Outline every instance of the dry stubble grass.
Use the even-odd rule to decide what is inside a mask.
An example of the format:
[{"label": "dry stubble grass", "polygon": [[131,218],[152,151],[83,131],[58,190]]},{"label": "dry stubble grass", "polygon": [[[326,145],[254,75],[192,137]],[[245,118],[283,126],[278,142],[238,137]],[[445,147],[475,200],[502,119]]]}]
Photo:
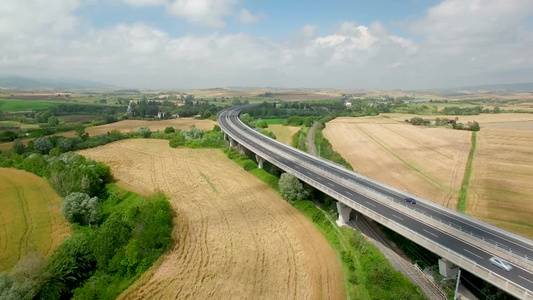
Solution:
[{"label": "dry stubble grass", "polygon": [[126,140],[79,152],[84,155],[109,164],[114,176],[123,187],[148,195],[158,189],[166,193],[177,215],[174,219],[173,246],[154,267],[129,289],[121,295],[122,299],[344,299],[344,290],[341,264],[323,236],[309,221],[265,184],[230,161],[219,149],[173,149],[168,147],[168,141],[156,140]]},{"label": "dry stubble grass", "polygon": [[451,130],[443,128],[429,128],[413,126],[404,122],[380,116],[373,117],[347,118],[338,118],[328,123],[324,131],[324,135],[330,142],[335,150],[339,152],[354,168],[357,172],[392,186],[448,207],[455,209],[457,205],[458,197],[470,148],[471,132]]},{"label": "dry stubble grass", "polygon": [[477,135],[477,148],[474,156],[473,169],[471,177],[467,203],[467,213],[498,226],[528,237],[533,239],[533,206],[531,202],[533,190],[533,122],[511,122],[490,126],[483,127]]},{"label": "dry stubble grass", "polygon": [[68,225],[61,215],[60,210],[61,200],[44,179],[30,173],[16,169],[0,168],[0,198],[1,202],[0,219],[0,271],[9,271],[19,259],[31,252],[38,251],[45,256],[49,256],[58,245],[71,233]]},{"label": "dry stubble grass", "polygon": [[267,129],[275,134],[277,140],[287,145],[292,145],[292,138],[295,133],[299,130],[300,130],[300,127],[292,126],[284,126],[280,124],[270,124]]}]

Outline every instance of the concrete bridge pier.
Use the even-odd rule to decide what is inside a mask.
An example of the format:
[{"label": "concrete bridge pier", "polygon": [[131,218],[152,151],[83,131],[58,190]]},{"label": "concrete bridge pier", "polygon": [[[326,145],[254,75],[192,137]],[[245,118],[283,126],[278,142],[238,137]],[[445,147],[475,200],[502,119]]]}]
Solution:
[{"label": "concrete bridge pier", "polygon": [[236,148],[238,145],[238,143],[232,138],[228,136],[230,144],[231,149],[232,148]]},{"label": "concrete bridge pier", "polygon": [[255,156],[256,160],[258,163],[258,167],[261,169],[263,169],[263,166],[265,159],[261,157],[256,154]]},{"label": "concrete bridge pier", "polygon": [[337,225],[340,226],[346,226],[349,221],[350,213],[352,209],[346,205],[338,201],[337,201],[336,205],[337,205],[338,214]]},{"label": "concrete bridge pier", "polygon": [[224,140],[227,141],[228,141],[229,138],[227,134],[225,133],[223,133]]},{"label": "concrete bridge pier", "polygon": [[454,264],[451,262],[443,258],[442,258],[438,260],[439,266],[439,273],[443,276],[447,278],[456,278],[459,270],[459,267]]}]

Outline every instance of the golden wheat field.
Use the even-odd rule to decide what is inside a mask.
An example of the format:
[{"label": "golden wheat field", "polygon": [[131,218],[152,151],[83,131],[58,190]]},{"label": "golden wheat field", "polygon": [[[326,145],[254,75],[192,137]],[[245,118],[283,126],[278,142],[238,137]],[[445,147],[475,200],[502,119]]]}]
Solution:
[{"label": "golden wheat field", "polygon": [[353,167],[355,171],[371,178],[453,209],[457,207],[458,198],[471,143],[471,133],[467,131],[452,130],[443,128],[430,128],[410,125],[404,122],[402,116],[398,120],[382,116],[370,116],[355,118],[337,118],[328,123],[323,132],[325,137],[331,142],[333,149],[339,152]]},{"label": "golden wheat field", "polygon": [[531,201],[533,196],[533,121],[528,122],[517,122],[497,123],[482,127],[481,131],[477,135],[477,146],[473,162],[473,166],[467,198],[467,213],[490,223],[533,239],[533,206]]},{"label": "golden wheat field", "polygon": [[0,215],[0,271],[9,271],[17,262],[21,258],[30,253],[37,251],[44,256],[50,255],[53,251],[70,233],[69,226],[62,216],[60,210],[61,200],[44,179],[24,171],[7,168],[0,168],[0,200],[1,204]]},{"label": "golden wheat field", "polygon": [[280,124],[270,124],[267,129],[275,134],[277,140],[287,145],[292,145],[292,138],[294,134],[300,130],[300,127],[292,126],[284,126]]},{"label": "golden wheat field", "polygon": [[341,264],[325,239],[314,225],[264,183],[228,159],[222,151],[214,149],[171,149],[166,140],[124,140],[96,148],[80,151],[82,155],[108,164],[119,185],[143,194],[149,194],[157,190],[165,192],[176,214],[174,218],[173,245],[165,255],[132,286],[121,295],[121,299],[345,299]]}]

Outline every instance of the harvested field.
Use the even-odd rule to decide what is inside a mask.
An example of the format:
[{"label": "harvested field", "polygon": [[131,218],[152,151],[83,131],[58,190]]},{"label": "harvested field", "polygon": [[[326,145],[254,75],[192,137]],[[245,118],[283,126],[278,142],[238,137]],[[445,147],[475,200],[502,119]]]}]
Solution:
[{"label": "harvested field", "polygon": [[[117,130],[124,133],[125,132],[137,131],[141,126],[145,126],[149,127],[151,131],[163,130],[167,127],[171,126],[177,129],[188,129],[193,125],[202,130],[211,130],[217,122],[210,120],[201,120],[189,118],[180,118],[178,119],[172,119],[155,121],[137,120],[125,120],[109,124],[108,124],[86,128],[86,132],[91,136],[95,136],[108,133],[108,131]],[[76,133],[74,131],[70,132],[66,132],[61,135],[65,136],[72,136]]]},{"label": "harvested field", "polygon": [[149,194],[159,189],[166,193],[173,208],[177,214],[174,219],[173,246],[154,266],[119,298],[125,299],[345,299],[341,264],[331,247],[315,226],[264,183],[232,162],[218,149],[171,149],[166,140],[124,140],[96,148],[80,151],[81,154],[109,164],[119,185],[143,194]]},{"label": "harvested field", "polygon": [[528,237],[533,239],[533,206],[531,200],[533,193],[533,121],[528,122],[512,122],[493,124],[499,126],[482,126],[482,130],[477,135],[477,148],[474,156],[473,167],[467,201],[467,213],[495,225]]},{"label": "harvested field", "polygon": [[407,114],[389,113],[381,114],[381,116],[385,117],[397,122],[404,122],[404,120],[409,119],[415,116],[421,117],[425,119],[429,119],[433,120],[437,118],[442,118],[453,119],[458,118],[458,122],[466,123],[469,121],[477,121],[484,128],[487,126],[497,126],[497,124],[506,123],[510,122],[533,121],[533,114],[523,113],[518,114],[518,113],[512,114],[514,113],[489,114],[471,115],[458,116],[450,115],[421,115]]},{"label": "harvested field", "polygon": [[471,144],[471,133],[467,131],[452,130],[444,128],[431,128],[415,126],[383,116],[373,116],[356,118],[338,118],[328,123],[323,133],[332,145],[334,150],[339,152],[353,167],[355,171],[371,178],[453,209],[457,208],[458,197]]},{"label": "harvested field", "polygon": [[[86,132],[91,136],[96,136],[101,135],[113,130],[118,130],[123,133],[137,131],[142,126],[148,126],[152,131],[163,130],[167,127],[171,126],[177,129],[183,129],[188,130],[193,125],[202,130],[211,130],[217,122],[210,120],[201,120],[189,118],[180,118],[178,119],[173,119],[156,121],[134,120],[125,120],[109,124],[91,127],[86,128]],[[5,142],[0,144],[0,151],[6,151],[11,150],[14,142]],[[75,135],[75,131],[67,131],[69,132],[58,133],[57,135],[68,137],[71,137]],[[26,139],[22,141],[26,144],[32,139]]]},{"label": "harvested field", "polygon": [[53,251],[70,233],[69,226],[63,218],[60,211],[61,200],[44,179],[24,171],[7,168],[0,168],[0,196],[2,207],[0,211],[0,271],[9,271],[19,259],[32,252],[38,251],[45,256],[50,255]]},{"label": "harvested field", "polygon": [[270,124],[267,129],[275,134],[277,140],[287,145],[292,145],[292,138],[295,133],[300,129],[300,127],[294,126],[284,126],[280,124]]}]

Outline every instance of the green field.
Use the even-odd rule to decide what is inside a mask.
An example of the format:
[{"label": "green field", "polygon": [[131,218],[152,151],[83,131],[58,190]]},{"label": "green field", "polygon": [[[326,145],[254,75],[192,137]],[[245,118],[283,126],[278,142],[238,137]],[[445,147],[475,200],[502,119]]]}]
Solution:
[{"label": "green field", "polygon": [[0,99],[0,111],[7,112],[25,111],[29,111],[37,109],[44,109],[48,108],[55,107],[62,104],[70,104],[65,102],[60,102],[40,100],[30,100],[8,99]]},{"label": "green field", "polygon": [[68,225],[60,213],[61,200],[44,179],[24,171],[7,168],[0,168],[0,198],[2,202],[2,208],[0,212],[0,271],[8,271],[16,264],[19,259],[32,252],[38,251],[44,256],[48,255],[71,233]]},{"label": "green field", "polygon": [[283,124],[283,120],[285,119],[264,119],[265,122],[270,125],[275,124]]}]

